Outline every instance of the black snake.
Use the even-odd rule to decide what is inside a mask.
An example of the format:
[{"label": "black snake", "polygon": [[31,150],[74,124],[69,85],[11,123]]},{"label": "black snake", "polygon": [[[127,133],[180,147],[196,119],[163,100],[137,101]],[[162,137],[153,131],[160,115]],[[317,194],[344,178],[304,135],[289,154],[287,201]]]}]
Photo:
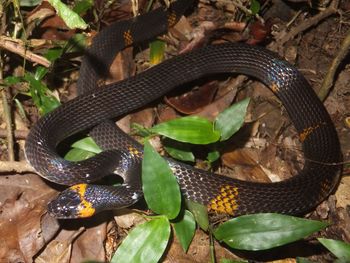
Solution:
[{"label": "black snake", "polygon": [[[123,21],[110,25],[99,33],[86,53],[80,71],[78,86],[81,94],[40,119],[31,130],[26,142],[25,151],[27,159],[40,175],[48,180],[59,184],[70,185],[78,184],[67,189],[49,204],[49,212],[59,218],[70,218],[91,216],[98,211],[128,206],[134,203],[142,197],[142,190],[140,182],[140,165],[142,157],[142,147],[127,135],[119,131],[109,120],[126,114],[162,96],[175,87],[210,74],[223,73],[237,73],[249,75],[263,82],[281,100],[300,136],[306,161],[302,171],[288,180],[275,183],[256,183],[237,180],[196,169],[190,166],[169,160],[170,165],[176,177],[185,198],[207,205],[209,209],[234,215],[261,212],[276,212],[290,214],[301,214],[309,211],[328,196],[338,182],[339,165],[332,165],[341,161],[340,145],[335,128],[324,106],[303,76],[290,64],[264,48],[235,43],[213,45],[170,59],[135,76],[120,82],[97,88],[98,81],[106,77],[109,67],[118,51],[127,46],[147,40],[167,31],[168,27],[172,26],[191,4],[190,0],[179,0],[171,5],[168,9],[160,8],[134,19]],[[67,137],[88,129],[92,129],[90,134],[105,151],[89,159],[76,163],[68,162],[58,155],[56,149],[57,145]],[[124,184],[118,187],[88,184],[117,170],[124,178]]]}]

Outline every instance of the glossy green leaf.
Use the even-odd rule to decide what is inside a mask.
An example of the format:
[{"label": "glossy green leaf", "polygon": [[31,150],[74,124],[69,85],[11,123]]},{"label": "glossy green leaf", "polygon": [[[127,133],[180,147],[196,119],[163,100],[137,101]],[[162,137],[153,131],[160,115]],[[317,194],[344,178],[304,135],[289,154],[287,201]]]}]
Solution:
[{"label": "glossy green leaf", "polygon": [[215,129],[219,131],[220,131],[221,137],[221,141],[227,140],[228,139],[241,128],[244,122],[245,117],[248,105],[249,105],[250,98],[247,98],[243,100],[234,104],[233,105],[222,112],[216,117],[215,124]]},{"label": "glossy green leaf", "polygon": [[168,164],[153,148],[147,140],[144,147],[144,157],[142,163],[142,185],[145,199],[150,209],[154,211],[155,213],[165,215],[170,219],[176,218],[179,213],[181,205],[181,195],[179,185]]},{"label": "glossy green leaf", "polygon": [[350,244],[346,243],[342,241],[335,240],[323,238],[318,238],[318,241],[324,246],[337,257],[337,258],[346,262],[350,262]]},{"label": "glossy green leaf", "polygon": [[165,250],[170,236],[170,223],[166,217],[159,217],[147,222],[137,226],[133,229],[123,241],[112,258],[111,263],[117,263],[121,262],[126,263],[153,263],[158,262]]},{"label": "glossy green leaf", "polygon": [[65,159],[69,161],[75,162],[85,160],[89,158],[90,158],[96,154],[96,153],[91,152],[84,150],[76,148],[72,148],[74,149],[71,149],[65,154],[64,159]]},{"label": "glossy green leaf", "polygon": [[173,158],[178,160],[190,162],[194,162],[195,160],[195,158],[192,152],[191,151],[187,151],[183,149],[175,148],[167,146],[164,145],[164,148],[169,155]]},{"label": "glossy green leaf", "polygon": [[183,143],[182,143],[166,138],[163,142],[163,144],[164,148],[169,155],[173,158],[178,160],[185,161],[194,162],[195,160],[195,158],[191,150],[190,145]]},{"label": "glossy green leaf", "polygon": [[97,145],[95,141],[90,137],[86,137],[84,138],[79,140],[75,142],[71,145],[72,148],[76,148],[87,151],[97,154],[101,152],[102,152],[101,148]]},{"label": "glossy green leaf", "polygon": [[289,216],[271,213],[262,213],[251,215],[241,216],[230,220],[222,224],[214,230],[214,235],[219,241],[223,241],[231,247],[236,249],[247,250],[264,250],[283,245],[298,240],[307,236],[326,227],[328,223]]},{"label": "glossy green leaf", "polygon": [[195,233],[196,225],[196,223],[192,214],[192,213],[187,210],[185,210],[183,216],[180,220],[175,221],[173,225],[174,227],[177,239],[179,240],[182,247],[185,252],[187,251]]},{"label": "glossy green leaf", "polygon": [[214,130],[211,122],[204,118],[196,116],[189,116],[187,117],[179,118],[167,122],[161,123],[157,125],[150,129],[151,131],[178,141],[191,143],[194,144],[207,144],[215,142],[219,140],[220,136],[219,132]]},{"label": "glossy green leaf", "polygon": [[186,205],[188,208],[192,213],[194,217],[196,222],[198,223],[199,227],[205,231],[207,231],[209,227],[209,221],[207,207],[203,205],[190,200],[186,200]]},{"label": "glossy green leaf", "polygon": [[87,25],[84,21],[78,14],[73,11],[65,4],[59,0],[48,0],[48,1],[55,9],[57,13],[63,20],[67,26],[71,29],[79,28],[80,29],[86,29]]},{"label": "glossy green leaf", "polygon": [[150,43],[150,63],[151,65],[155,65],[161,63],[164,59],[165,48],[166,46],[164,41],[160,40],[156,40]]}]

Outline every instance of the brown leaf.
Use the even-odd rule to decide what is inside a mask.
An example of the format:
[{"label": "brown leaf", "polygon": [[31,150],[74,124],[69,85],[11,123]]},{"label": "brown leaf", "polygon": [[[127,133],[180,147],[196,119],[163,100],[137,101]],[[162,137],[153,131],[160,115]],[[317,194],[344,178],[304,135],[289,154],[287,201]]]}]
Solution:
[{"label": "brown leaf", "polygon": [[241,149],[237,149],[233,151],[227,152],[222,155],[222,160],[225,165],[235,170],[234,174],[240,176],[240,179],[252,181],[263,182],[271,182],[265,172],[262,168],[259,163],[259,158],[257,152],[252,149],[245,148]]},{"label": "brown leaf", "polygon": [[165,99],[166,103],[167,103],[178,111],[185,114],[193,114],[198,112],[205,106],[209,104],[212,100],[218,87],[218,81],[212,81],[201,86],[197,89],[194,89],[179,96],[167,97]]},{"label": "brown leaf", "polygon": [[[8,177],[4,176],[0,177],[1,208],[0,221],[0,230],[1,234],[0,239],[1,246],[0,251],[0,262],[31,262],[33,258],[46,243],[45,236],[42,232],[41,223],[41,217],[45,212],[47,203],[56,192],[48,187],[40,177],[34,174],[24,175],[16,175]],[[57,225],[52,221],[51,228],[57,230]]]},{"label": "brown leaf", "polygon": [[[210,242],[209,238],[207,234],[201,230],[197,230],[190,246],[187,253],[184,252],[177,238],[173,239],[166,255],[165,254],[164,263],[180,263],[209,262],[211,257],[210,253]],[[217,260],[224,258],[231,259],[240,259],[228,250],[221,246],[220,246],[218,242],[214,242],[215,248],[215,256]]]},{"label": "brown leaf", "polygon": [[104,84],[107,84],[120,81],[134,75],[135,71],[135,65],[133,61],[133,48],[131,47],[123,50],[122,52],[118,53],[110,67],[109,72],[109,78],[106,80]]},{"label": "brown leaf", "polygon": [[272,24],[271,24],[270,20],[267,20],[265,24],[262,24],[261,21],[258,20],[253,23],[249,26],[251,36],[247,41],[248,44],[257,44],[264,41],[269,36],[271,32],[271,28]]}]

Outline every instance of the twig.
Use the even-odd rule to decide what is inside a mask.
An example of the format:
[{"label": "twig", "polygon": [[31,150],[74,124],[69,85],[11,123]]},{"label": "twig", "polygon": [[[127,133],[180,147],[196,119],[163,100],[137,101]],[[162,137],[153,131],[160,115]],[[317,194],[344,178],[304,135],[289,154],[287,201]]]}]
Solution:
[{"label": "twig", "polygon": [[[24,130],[14,130],[14,135],[15,139],[26,139],[27,135],[28,135],[28,131]],[[0,138],[6,138],[7,134],[7,131],[4,129],[0,129]]]},{"label": "twig", "polygon": [[[230,4],[232,4],[238,8],[247,15],[248,15],[252,16],[253,14],[251,10],[245,7],[240,0],[233,0],[235,1],[230,0],[228,1],[222,1],[222,2]],[[254,15],[261,23],[265,24],[264,23],[264,19],[257,14]]]},{"label": "twig", "polygon": [[11,173],[15,172],[18,173],[31,172],[35,172],[35,170],[25,161],[18,162],[4,161],[0,161],[0,173]]},{"label": "twig", "polygon": [[333,85],[334,76],[336,71],[337,70],[339,65],[348,53],[349,52],[350,44],[350,30],[349,30],[346,36],[341,45],[337,55],[333,60],[329,68],[326,76],[323,82],[320,90],[318,94],[319,98],[323,101],[327,96],[329,92]]},{"label": "twig", "polygon": [[[15,160],[14,155],[14,148],[13,131],[12,118],[10,110],[10,107],[8,103],[7,96],[7,92],[5,88],[1,88],[1,93],[3,108],[3,116],[5,120],[6,124],[7,136],[6,135],[7,141],[8,159],[9,161],[13,161]],[[0,80],[2,80],[2,67],[0,67]],[[0,65],[2,64],[0,61]],[[1,61],[1,56],[0,59]]]},{"label": "twig", "polygon": [[0,36],[0,48],[2,48],[8,50],[21,56],[26,59],[35,63],[37,63],[45,67],[49,67],[51,65],[50,61],[46,59],[46,58],[36,54],[28,50],[27,49],[24,42],[18,39],[14,39],[4,36]]},{"label": "twig", "polygon": [[278,45],[279,46],[284,46],[282,45],[291,39],[292,39],[301,32],[305,31],[306,30],[320,22],[320,21],[333,14],[337,12],[337,8],[339,3],[339,0],[334,0],[330,6],[322,12],[314,16],[300,24],[294,28],[288,33],[284,35],[279,39],[277,39]]},{"label": "twig", "polygon": [[[12,118],[9,105],[8,102],[7,96],[8,96],[6,88],[1,88],[1,91],[0,91],[2,99],[3,109],[3,116],[5,120],[7,133],[6,135],[7,141],[8,159],[9,161],[13,161],[15,160],[14,156],[14,142],[13,133]],[[3,79],[3,56],[1,52],[0,53],[0,83],[2,83]],[[4,24],[2,25],[0,29],[1,34],[4,32],[5,28]],[[1,16],[1,20],[3,17],[5,16]]]}]

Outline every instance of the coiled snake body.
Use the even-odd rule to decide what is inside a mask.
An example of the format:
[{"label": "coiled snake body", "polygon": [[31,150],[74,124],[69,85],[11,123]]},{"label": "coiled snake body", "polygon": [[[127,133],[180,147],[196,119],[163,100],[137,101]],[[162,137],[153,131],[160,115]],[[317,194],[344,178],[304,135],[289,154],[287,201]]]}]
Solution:
[{"label": "coiled snake body", "polygon": [[[81,95],[56,109],[39,120],[31,130],[26,142],[25,151],[27,159],[40,175],[48,180],[59,184],[74,185],[63,192],[49,204],[49,212],[59,218],[73,218],[90,216],[102,210],[128,206],[139,200],[142,195],[139,170],[142,156],[142,146],[117,129],[107,120],[121,116],[150,102],[178,86],[209,74],[224,73],[237,73],[249,75],[262,81],[281,100],[300,136],[306,161],[302,171],[288,180],[275,183],[256,183],[237,180],[196,169],[190,166],[169,160],[170,165],[179,183],[184,197],[191,200],[207,205],[209,209],[234,215],[261,212],[276,212],[288,214],[300,214],[308,212],[328,196],[338,182],[339,166],[333,164],[341,161],[340,146],[335,128],[325,108],[303,76],[292,66],[268,50],[259,47],[232,43],[208,46],[190,53],[178,56],[135,76],[120,82],[107,85],[97,89],[97,80],[104,78],[117,52],[126,46],[151,38],[164,32],[177,21],[179,17],[192,2],[188,0],[179,0],[166,9],[161,8],[134,19],[110,25],[95,38],[82,63],[78,85]],[[68,162],[59,156],[56,151],[57,144],[69,136],[87,129],[92,129],[91,135],[103,149],[103,152],[87,160],[75,163]],[[124,176],[124,184],[117,187],[87,184],[116,170]]]}]

